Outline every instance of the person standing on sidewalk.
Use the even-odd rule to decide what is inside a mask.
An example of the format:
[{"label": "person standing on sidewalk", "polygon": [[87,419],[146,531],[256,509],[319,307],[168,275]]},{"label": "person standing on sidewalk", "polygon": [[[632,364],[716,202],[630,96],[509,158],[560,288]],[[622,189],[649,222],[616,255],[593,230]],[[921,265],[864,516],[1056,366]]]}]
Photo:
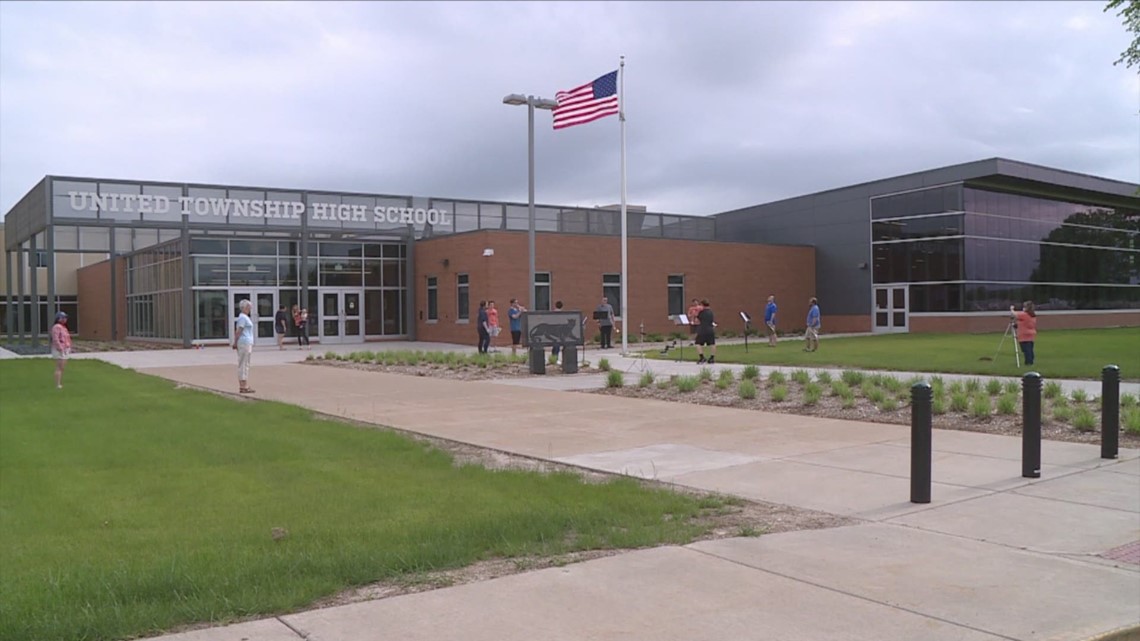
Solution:
[{"label": "person standing on sidewalk", "polygon": [[57,389],[62,389],[62,378],[67,360],[70,358],[72,344],[70,332],[67,326],[68,315],[60,310],[56,315],[50,334],[52,357],[56,360],[55,377]]},{"label": "person standing on sidewalk", "polygon": [[806,321],[805,340],[804,352],[813,352],[817,350],[819,345],[819,332],[821,327],[820,312],[818,305],[817,298],[813,297],[809,299],[809,310]]},{"label": "person standing on sidewalk", "polygon": [[599,305],[594,311],[603,315],[598,321],[599,328],[601,332],[601,345],[600,349],[608,349],[612,347],[612,334],[614,326],[614,310],[607,297],[603,296]]},{"label": "person standing on sidewalk", "polygon": [[697,298],[691,300],[691,304],[687,311],[687,317],[689,324],[689,330],[690,334],[695,335],[697,331],[697,327],[699,322],[698,317],[702,308],[700,302]]},{"label": "person standing on sidewalk", "polygon": [[767,304],[765,308],[764,319],[769,346],[772,347],[777,347],[777,340],[776,321],[777,307],[774,295],[770,295],[767,300]]},{"label": "person standing on sidewalk", "polygon": [[280,350],[284,350],[283,342],[286,334],[288,315],[283,304],[279,306],[274,318],[274,328],[277,344]]},{"label": "person standing on sidewalk", "polygon": [[501,328],[499,322],[499,313],[493,300],[488,300],[487,305],[487,319],[489,330],[490,340],[488,346],[489,349],[494,340],[501,332]]},{"label": "person standing on sidewalk", "polygon": [[234,336],[232,346],[238,353],[238,367],[239,393],[246,394],[255,392],[248,387],[248,381],[251,357],[255,340],[254,335],[254,326],[249,314],[252,308],[252,303],[248,299],[244,299],[239,302],[239,313],[234,325]]},{"label": "person standing on sidewalk", "polygon": [[487,301],[480,301],[477,316],[478,345],[477,347],[478,353],[483,354],[488,353],[490,340],[490,327],[488,322]]},{"label": "person standing on sidewalk", "polygon": [[705,346],[709,346],[710,354],[707,360],[708,364],[714,364],[716,349],[715,329],[716,325],[713,311],[709,302],[707,299],[701,301],[701,310],[698,315],[698,324],[695,341],[699,353],[698,365],[706,362],[704,351]]}]

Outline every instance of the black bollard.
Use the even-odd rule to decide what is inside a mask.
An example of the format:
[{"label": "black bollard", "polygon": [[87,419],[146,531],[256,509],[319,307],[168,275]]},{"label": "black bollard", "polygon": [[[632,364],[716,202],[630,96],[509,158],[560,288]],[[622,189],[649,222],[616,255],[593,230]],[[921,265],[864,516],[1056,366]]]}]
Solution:
[{"label": "black bollard", "polygon": [[562,369],[565,374],[571,374],[578,373],[579,369],[578,354],[578,349],[576,345],[563,346],[561,353],[562,355]]},{"label": "black bollard", "polygon": [[920,382],[913,385],[911,391],[912,398],[911,435],[911,503],[931,503],[932,456],[932,388],[927,382]]},{"label": "black bollard", "polygon": [[1027,478],[1039,478],[1041,465],[1041,393],[1042,385],[1041,376],[1035,372],[1029,372],[1023,376],[1023,420],[1022,477]]},{"label": "black bollard", "polygon": [[1102,373],[1102,430],[1101,459],[1114,459],[1118,458],[1120,424],[1119,409],[1119,366],[1110,365],[1103,368]]},{"label": "black bollard", "polygon": [[544,375],[546,372],[546,357],[545,350],[541,347],[531,345],[529,348],[529,370],[531,374]]}]

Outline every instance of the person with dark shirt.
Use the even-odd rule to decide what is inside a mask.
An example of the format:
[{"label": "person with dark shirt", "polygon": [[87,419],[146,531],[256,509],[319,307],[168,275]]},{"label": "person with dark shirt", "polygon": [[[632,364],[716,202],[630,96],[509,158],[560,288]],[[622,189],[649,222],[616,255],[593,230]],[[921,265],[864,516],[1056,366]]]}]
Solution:
[{"label": "person with dark shirt", "polygon": [[716,342],[715,337],[715,329],[716,325],[713,311],[708,300],[705,299],[701,301],[701,310],[698,314],[698,324],[695,341],[698,350],[699,358],[697,363],[702,364],[706,362],[704,351],[705,346],[709,346],[710,354],[707,361],[710,365],[715,363]]},{"label": "person with dark shirt", "polygon": [[612,334],[614,326],[614,310],[607,297],[603,296],[601,302],[595,310],[595,314],[600,313],[603,317],[597,321],[601,332],[601,344],[600,349],[608,349],[612,347]]},{"label": "person with dark shirt", "polygon": [[274,327],[277,344],[280,350],[284,350],[283,342],[286,335],[286,324],[288,320],[288,315],[284,305],[280,305],[274,317]]},{"label": "person with dark shirt", "polygon": [[486,301],[480,301],[477,316],[478,342],[478,353],[485,354],[489,352],[490,338],[490,327]]}]

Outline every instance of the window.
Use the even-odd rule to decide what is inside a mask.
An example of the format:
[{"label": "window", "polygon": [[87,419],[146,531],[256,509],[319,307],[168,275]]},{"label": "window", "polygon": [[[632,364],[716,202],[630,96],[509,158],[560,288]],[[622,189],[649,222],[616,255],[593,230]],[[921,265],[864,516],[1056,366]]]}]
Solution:
[{"label": "window", "polygon": [[620,318],[622,314],[621,305],[621,279],[620,274],[603,274],[603,294],[608,300],[610,304],[614,309],[614,314],[616,318]]},{"label": "window", "polygon": [[433,322],[438,320],[438,281],[437,277],[427,277],[427,321]]},{"label": "window", "polygon": [[669,275],[667,287],[668,315],[686,314],[686,310],[684,304],[684,275]]},{"label": "window", "polygon": [[36,250],[34,254],[30,253],[29,256],[29,262],[31,267],[36,268],[46,268],[48,265],[48,253],[44,250]]},{"label": "window", "polygon": [[535,276],[534,291],[535,311],[549,311],[551,308],[551,276],[549,272],[536,272]]},{"label": "window", "polygon": [[469,309],[470,305],[469,292],[469,274],[457,274],[457,319],[463,321],[469,321]]}]

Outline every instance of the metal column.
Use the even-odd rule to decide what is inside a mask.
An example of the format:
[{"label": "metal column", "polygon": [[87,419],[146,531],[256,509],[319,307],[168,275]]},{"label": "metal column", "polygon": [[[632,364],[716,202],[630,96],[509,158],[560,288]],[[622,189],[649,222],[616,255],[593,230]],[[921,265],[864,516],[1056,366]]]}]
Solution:
[{"label": "metal column", "polygon": [[15,313],[13,305],[13,283],[12,260],[12,252],[7,250],[5,252],[6,297],[5,322],[8,343],[13,344]]},{"label": "metal column", "polygon": [[405,311],[406,333],[408,340],[416,340],[417,335],[416,304],[416,278],[414,265],[416,237],[414,227],[408,226],[408,237],[406,245],[405,268],[406,310]]},{"label": "metal column", "polygon": [[26,272],[25,267],[27,262],[26,253],[23,249],[23,242],[17,244],[16,253],[17,281],[17,322],[18,336],[17,341],[21,346],[24,342],[26,328],[25,323],[24,307],[26,303],[25,298],[25,294]]},{"label": "metal column", "polygon": [[29,240],[29,253],[30,285],[31,313],[30,344],[33,350],[38,346],[40,334],[40,312],[38,302],[39,293],[38,290],[38,262],[36,238],[33,234]]},{"label": "metal column", "polygon": [[194,268],[190,254],[189,214],[183,214],[180,247],[181,256],[182,294],[182,331],[183,337],[182,344],[184,348],[191,348],[195,337],[194,318],[194,311],[193,272]]},{"label": "metal column", "polygon": [[116,230],[113,225],[108,229],[109,237],[110,275],[110,316],[111,334],[110,339],[113,341],[119,340],[118,322],[117,313],[117,266],[115,246],[116,234]]},{"label": "metal column", "polygon": [[[58,306],[55,283],[55,277],[56,273],[55,266],[54,225],[48,225],[46,229],[45,248],[47,255],[47,307],[49,323],[54,323]],[[73,323],[70,327],[74,327]]]}]

